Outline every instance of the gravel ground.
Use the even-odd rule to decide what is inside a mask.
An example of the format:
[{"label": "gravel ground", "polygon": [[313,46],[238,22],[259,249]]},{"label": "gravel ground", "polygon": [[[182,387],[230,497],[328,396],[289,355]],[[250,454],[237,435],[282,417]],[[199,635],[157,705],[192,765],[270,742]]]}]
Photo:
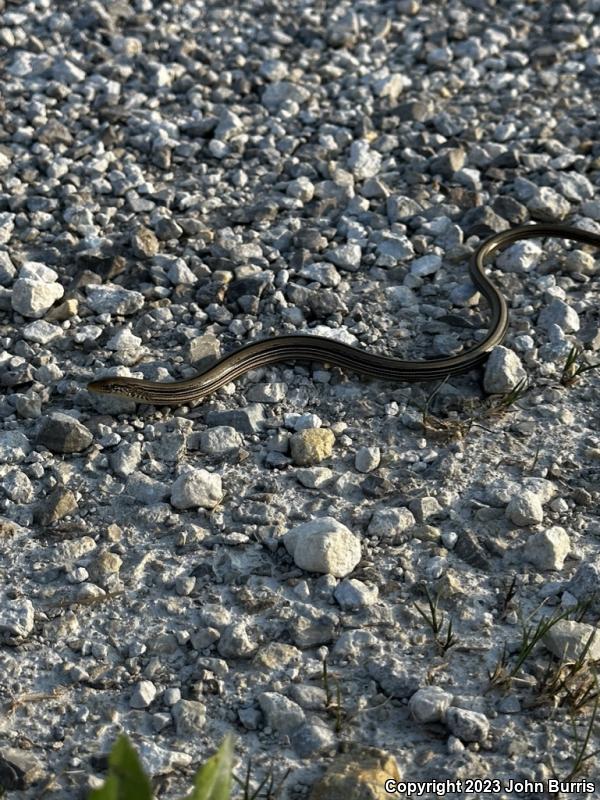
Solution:
[{"label": "gravel ground", "polygon": [[[600,361],[597,253],[559,240],[521,242],[502,252],[490,271],[512,307],[509,335],[483,368],[438,385],[374,382],[319,364],[285,364],[253,371],[194,408],[156,409],[86,392],[91,376],[118,374],[157,379],[186,378],[244,342],[306,329],[378,352],[416,359],[454,355],[485,336],[488,308],[468,279],[467,258],[483,237],[529,220],[561,221],[600,232],[599,54],[600,2],[483,2],[201,2],[0,0],[1,94],[0,167],[0,529],[2,536],[0,626],[0,780],[14,798],[84,798],[106,775],[106,755],[120,731],[127,732],[153,779],[157,797],[174,800],[189,790],[193,773],[230,731],[236,735],[236,774],[242,776],[251,757],[255,787],[271,767],[286,800],[356,800],[408,796],[408,789],[385,794],[383,780],[434,781],[420,797],[480,798],[483,790],[466,779],[489,778],[489,798],[545,798],[555,776],[566,782],[564,797],[599,797],[598,731],[593,725],[593,662],[599,659],[600,571],[599,545],[600,373],[590,369],[568,386],[559,380],[573,344],[586,349],[589,363]],[[502,412],[492,408],[527,375],[528,389]],[[438,631],[428,621],[427,594],[438,607]]]}]

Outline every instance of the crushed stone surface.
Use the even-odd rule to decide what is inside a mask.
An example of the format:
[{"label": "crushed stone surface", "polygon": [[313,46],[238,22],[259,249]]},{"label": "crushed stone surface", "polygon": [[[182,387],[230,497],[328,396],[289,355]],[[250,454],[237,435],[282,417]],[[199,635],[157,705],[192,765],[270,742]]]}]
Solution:
[{"label": "crushed stone surface", "polygon": [[497,256],[488,272],[510,303],[509,334],[483,367],[440,383],[395,384],[366,378],[320,363],[283,363],[251,371],[194,407],[157,408],[88,392],[91,378],[124,375],[162,381],[187,379],[245,342],[297,331],[329,336],[373,352],[415,360],[450,357],[479,342],[488,330],[488,307],[468,277],[468,257],[486,236],[528,222],[554,221],[600,233],[600,1],[520,2],[497,0],[218,3],[139,0],[0,0],[0,700],[0,775],[10,798],[78,800],[103,783],[111,744],[125,731],[163,800],[179,799],[191,790],[192,777],[229,732],[235,735],[235,773],[242,779],[251,758],[254,789],[272,767],[282,800],[409,796],[405,790],[385,794],[383,780],[430,782],[420,796],[464,799],[483,795],[464,781],[487,778],[497,800],[540,799],[558,775],[569,798],[600,797],[597,722],[577,770],[593,709],[593,665],[600,641],[600,370],[589,369],[570,382],[560,381],[574,346],[583,351],[576,364],[600,362],[598,253],[579,244],[550,238],[517,243]]}]

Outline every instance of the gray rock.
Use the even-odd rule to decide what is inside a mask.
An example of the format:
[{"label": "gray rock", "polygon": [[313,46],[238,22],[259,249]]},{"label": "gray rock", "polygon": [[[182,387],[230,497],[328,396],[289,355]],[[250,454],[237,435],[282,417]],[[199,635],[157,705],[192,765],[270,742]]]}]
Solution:
[{"label": "gray rock", "polygon": [[13,282],[17,271],[10,258],[10,254],[5,251],[0,251],[0,286],[10,286]]},{"label": "gray rock", "polygon": [[517,129],[513,121],[509,121],[499,123],[494,130],[493,137],[494,141],[499,142],[503,142],[508,141],[513,138],[517,132]]},{"label": "gray rock", "polygon": [[255,653],[258,647],[257,642],[250,638],[246,625],[243,621],[229,623],[223,631],[217,645],[217,649],[220,655],[226,658],[242,658],[247,659],[252,657]]},{"label": "gray rock", "polygon": [[238,715],[241,723],[246,730],[257,730],[261,722],[262,714],[259,709],[251,707],[252,708],[238,708]]},{"label": "gray rock", "polygon": [[207,424],[213,426],[221,425],[226,426],[231,426],[243,434],[250,434],[258,432],[264,419],[264,411],[261,405],[254,403],[240,409],[221,411],[211,411],[207,413],[206,418]]},{"label": "gray rock", "polygon": [[174,430],[162,434],[156,441],[151,443],[149,448],[153,458],[162,463],[176,463],[182,459],[186,451],[187,441],[186,434],[181,430]]},{"label": "gray rock", "polygon": [[189,341],[186,346],[186,359],[190,361],[199,370],[203,370],[214,363],[219,357],[221,352],[219,339],[212,334],[205,334]]},{"label": "gray rock", "polygon": [[223,493],[220,475],[209,472],[205,469],[189,469],[181,474],[172,485],[171,492],[171,504],[177,509],[185,509],[197,507],[208,508],[213,508],[220,503],[223,497]]},{"label": "gray rock", "polygon": [[97,314],[107,313],[112,314],[127,315],[132,314],[140,310],[144,304],[144,297],[140,292],[126,289],[115,284],[108,283],[103,285],[90,285],[86,287],[87,295],[87,302],[90,308]]},{"label": "gray rock", "polygon": [[46,344],[63,335],[63,331],[61,327],[50,323],[44,320],[37,320],[25,326],[22,330],[22,335],[24,339],[40,344]]},{"label": "gray rock", "polygon": [[537,243],[530,240],[525,240],[516,243],[508,247],[499,254],[497,258],[497,266],[504,271],[509,272],[522,273],[531,271],[532,268],[536,266],[542,254],[542,247]]},{"label": "gray rock", "polygon": [[78,510],[78,502],[73,492],[62,486],[57,486],[47,497],[42,499],[35,509],[34,515],[34,519],[42,525],[51,525]]},{"label": "gray rock", "polygon": [[249,401],[256,402],[277,403],[283,401],[287,395],[288,387],[286,383],[281,382],[264,384],[255,384],[249,388],[247,395]]},{"label": "gray rock", "polygon": [[325,573],[339,577],[343,577],[351,573],[361,559],[361,549],[360,540],[344,525],[332,517],[327,516],[298,525],[290,529],[283,536],[283,543],[298,567],[312,572]]},{"label": "gray rock", "polygon": [[437,273],[442,265],[442,260],[440,256],[433,254],[429,254],[413,260],[410,269],[411,274],[420,277],[425,277]]},{"label": "gray rock", "polygon": [[172,706],[171,711],[175,725],[176,733],[179,738],[185,740],[196,737],[205,729],[206,721],[206,705],[200,701],[196,700],[191,700],[181,699]]},{"label": "gray rock", "polygon": [[52,69],[52,77],[62,83],[69,85],[80,82],[85,80],[86,76],[86,72],[71,61],[67,59],[59,59],[54,62]]},{"label": "gray rock", "polygon": [[261,75],[271,82],[277,82],[283,80],[288,74],[289,70],[289,66],[286,62],[279,59],[268,59],[260,64],[259,72]]},{"label": "gray rock", "polygon": [[433,112],[433,104],[425,101],[413,100],[401,104],[394,110],[401,121],[412,121],[423,122],[431,117]]},{"label": "gray rock", "polygon": [[439,515],[443,510],[443,509],[436,497],[427,495],[410,501],[408,507],[417,522],[424,522],[432,517]]},{"label": "gray rock", "polygon": [[578,203],[595,198],[595,187],[585,175],[575,172],[568,172],[561,171],[558,175],[556,186],[561,195],[573,202]]},{"label": "gray rock", "polygon": [[27,77],[39,75],[47,69],[51,63],[50,55],[44,54],[37,55],[26,50],[17,50],[13,59],[7,69],[9,74],[16,77]]},{"label": "gray rock", "polygon": [[484,390],[491,394],[504,394],[515,388],[520,381],[526,378],[527,374],[518,356],[511,350],[498,344],[491,352],[485,365],[484,380]]},{"label": "gray rock", "polygon": [[519,698],[514,695],[507,695],[507,696],[500,698],[496,706],[497,712],[504,714],[517,714],[521,712],[522,706]]},{"label": "gray rock", "polygon": [[326,252],[325,257],[341,269],[354,272],[360,269],[362,254],[361,246],[355,242],[349,242]]},{"label": "gray rock", "polygon": [[[122,328],[106,342],[106,348],[120,354],[119,362],[123,363],[129,362],[134,365],[139,359],[141,348],[142,339],[134,335],[129,328]],[[131,354],[131,359],[126,357]]]},{"label": "gray rock", "polygon": [[580,602],[585,601],[594,596],[592,608],[600,613],[600,563],[584,562],[579,566],[571,580],[567,583],[565,588]]},{"label": "gray rock", "polygon": [[155,232],[159,239],[166,241],[168,239],[179,239],[183,232],[183,228],[170,216],[164,212],[154,217],[152,222]]},{"label": "gray rock", "polygon": [[336,634],[339,623],[339,616],[330,613],[324,614],[315,610],[309,609],[300,613],[291,620],[289,627],[293,643],[302,649],[332,642]]},{"label": "gray rock", "polygon": [[440,47],[434,48],[427,53],[426,58],[427,63],[431,66],[443,69],[449,66],[453,59],[453,53],[451,48],[446,46],[447,47]]},{"label": "gray rock", "polygon": [[600,200],[588,200],[582,204],[581,209],[581,213],[595,221],[600,221]]},{"label": "gray rock", "polygon": [[398,221],[403,221],[421,213],[423,209],[421,205],[412,198],[402,195],[391,195],[387,200],[386,209],[389,222],[392,224]]},{"label": "gray rock", "polygon": [[566,333],[574,333],[580,330],[580,321],[576,310],[571,306],[559,299],[554,299],[551,303],[543,308],[538,316],[538,325],[548,330],[554,325],[558,326]]},{"label": "gray rock", "polygon": [[[304,684],[300,684],[296,683],[289,686],[289,696],[294,700],[304,709],[319,711],[323,709],[327,703],[327,694],[323,687]],[[302,658],[300,651],[297,651],[299,655],[299,662]]]},{"label": "gray rock", "polygon": [[0,212],[0,244],[7,244],[11,239],[14,228],[14,222],[15,214],[8,212]]},{"label": "gray rock", "polygon": [[544,645],[557,657],[573,661],[579,659],[586,645],[590,641],[589,647],[586,653],[586,660],[596,661],[600,659],[600,630],[595,626],[581,622],[563,619],[555,623],[542,638]]},{"label": "gray rock", "polygon": [[2,776],[3,790],[26,790],[35,785],[40,783],[44,776],[45,770],[39,759],[31,752],[15,747],[5,747],[0,749],[0,772]]},{"label": "gray rock", "polygon": [[368,534],[383,537],[391,537],[399,534],[416,524],[415,518],[409,509],[405,507],[398,508],[379,508],[374,511],[368,526]]},{"label": "gray rock", "polygon": [[19,469],[12,469],[6,474],[2,480],[1,487],[5,493],[14,503],[21,504],[25,504],[31,502],[34,496],[34,489],[27,475]]},{"label": "gray rock", "polygon": [[[39,142],[48,145],[54,145],[59,144],[70,145],[73,141],[73,137],[67,126],[62,123],[57,119],[50,119],[45,124],[41,126],[37,132],[37,138]],[[57,174],[53,177],[59,177]]]},{"label": "gray rock", "polygon": [[21,597],[10,599],[3,596],[0,603],[0,642],[10,645],[15,645],[20,643],[27,639],[33,631],[34,625],[34,608],[32,603],[27,597]]},{"label": "gray rock", "polygon": [[464,167],[456,172],[453,177],[454,180],[472,191],[480,191],[482,187],[481,173],[478,169]]},{"label": "gray rock", "polygon": [[12,308],[24,317],[39,318],[43,316],[57,300],[63,296],[64,290],[60,284],[52,282],[51,283],[27,278],[20,278],[14,281],[11,302]]},{"label": "gray rock", "polygon": [[334,474],[332,470],[326,467],[313,467],[311,468],[304,468],[296,469],[294,474],[298,481],[304,486],[308,488],[321,488],[327,484],[332,479]]},{"label": "gray rock", "polygon": [[542,221],[549,221],[562,220],[570,213],[571,209],[569,201],[559,193],[547,186],[537,188],[537,189],[529,199],[525,201],[527,207],[532,214]]},{"label": "gray rock", "polygon": [[419,677],[406,668],[399,659],[389,656],[366,659],[365,667],[368,675],[376,681],[386,695],[400,699],[409,699],[419,688]]},{"label": "gray rock", "polygon": [[72,416],[58,412],[55,412],[43,418],[37,436],[37,442],[55,453],[69,454],[83,451],[93,442],[93,436],[89,429]]},{"label": "gray rock", "polygon": [[302,724],[291,733],[290,740],[291,746],[299,757],[304,759],[328,753],[334,750],[337,746],[337,741],[335,732],[329,727],[321,722],[317,720],[316,721],[306,722]]},{"label": "gray rock", "polygon": [[399,236],[385,236],[377,245],[377,253],[380,258],[377,263],[381,263],[381,257],[388,259],[394,262],[410,258],[414,255],[414,249],[412,244],[406,236],[397,235]]},{"label": "gray rock", "polygon": [[417,303],[417,298],[413,290],[405,286],[390,286],[386,288],[386,294],[395,305],[402,308],[405,307],[415,306]]},{"label": "gray rock", "polygon": [[18,431],[9,431],[0,431],[0,464],[13,464],[23,462],[31,450],[31,446],[26,435]]},{"label": "gray rock", "polygon": [[261,692],[257,698],[267,724],[270,728],[282,734],[291,734],[301,726],[305,721],[305,714],[302,708],[298,704],[286,697],[276,692]]},{"label": "gray rock", "polygon": [[360,31],[359,19],[354,10],[350,9],[327,24],[326,37],[328,44],[334,47],[352,48],[356,44]]},{"label": "gray rock", "polygon": [[141,680],[135,687],[130,698],[130,707],[137,709],[146,709],[153,701],[157,694],[157,689],[153,682],[148,680]]},{"label": "gray rock", "polygon": [[355,455],[355,467],[359,472],[366,473],[373,471],[379,466],[381,456],[379,447],[373,446],[375,447],[362,447],[358,449]]},{"label": "gray rock", "polygon": [[543,509],[538,495],[529,490],[525,490],[521,494],[514,497],[510,500],[506,508],[506,515],[516,526],[529,526],[537,524],[543,521],[544,515]]},{"label": "gray rock", "polygon": [[134,472],[129,477],[126,484],[126,493],[130,496],[136,498],[141,504],[152,506],[168,498],[170,491],[168,486],[164,483],[145,474]]},{"label": "gray rock", "polygon": [[463,168],[466,161],[466,152],[461,148],[450,148],[444,153],[433,159],[430,163],[430,170],[432,174],[439,174],[446,178],[451,178],[455,172]]},{"label": "gray rock", "polygon": [[326,287],[335,287],[340,283],[341,277],[339,273],[332,264],[326,263],[310,263],[301,267],[298,273],[301,277],[305,278],[311,281],[317,282]]},{"label": "gray rock", "polygon": [[310,96],[310,91],[299,85],[286,81],[278,81],[270,84],[263,93],[261,99],[262,104],[271,111],[275,110],[287,101],[291,101],[300,104],[304,103]]},{"label": "gray rock", "polygon": [[201,432],[199,439],[199,449],[208,454],[222,454],[237,449],[243,445],[243,438],[236,429],[230,426],[217,426]]},{"label": "gray rock", "polygon": [[352,143],[348,160],[348,165],[357,180],[363,180],[375,176],[379,170],[382,158],[380,153],[371,149],[368,141],[364,140],[357,140]]},{"label": "gray rock", "polygon": [[240,117],[230,109],[224,109],[220,116],[218,124],[214,132],[215,139],[226,141],[236,134],[242,132],[244,125]]},{"label": "gray rock", "polygon": [[433,685],[418,689],[411,697],[409,703],[409,709],[414,719],[422,723],[438,722],[444,719],[445,714],[453,699],[453,695],[443,690],[439,687]]},{"label": "gray rock", "polygon": [[338,584],[334,592],[335,599],[343,610],[349,611],[368,607],[377,601],[379,592],[377,586],[368,586],[360,580],[354,579],[345,579]]},{"label": "gray rock", "polygon": [[481,713],[461,708],[451,707],[446,711],[445,722],[450,732],[464,742],[477,742],[481,743],[487,739],[489,732],[489,721],[485,715]]},{"label": "gray rock", "polygon": [[112,470],[120,477],[127,477],[133,473],[137,468],[141,460],[142,447],[138,441],[133,443],[122,443],[114,452],[110,454],[109,459]]},{"label": "gray rock", "polygon": [[530,537],[523,547],[523,552],[526,559],[536,565],[541,570],[560,570],[571,548],[569,536],[563,527],[554,526],[544,531],[539,532]]},{"label": "gray rock", "polygon": [[305,176],[301,176],[296,179],[289,182],[286,188],[286,193],[288,196],[296,198],[305,203],[309,202],[313,199],[315,191],[315,187],[312,181]]},{"label": "gray rock", "polygon": [[172,264],[167,273],[167,276],[170,282],[174,285],[185,285],[189,286],[194,284],[199,280],[196,276],[183,260],[184,259],[177,259],[175,263]]},{"label": "gray rock", "polygon": [[507,220],[514,225],[524,224],[529,217],[528,208],[513,197],[504,195],[499,195],[494,200],[492,204],[492,209],[501,217]]},{"label": "gray rock", "polygon": [[474,235],[481,237],[486,237],[495,233],[508,229],[510,226],[508,222],[497,214],[491,207],[487,205],[471,209],[465,213],[462,219],[462,226],[467,237]]}]

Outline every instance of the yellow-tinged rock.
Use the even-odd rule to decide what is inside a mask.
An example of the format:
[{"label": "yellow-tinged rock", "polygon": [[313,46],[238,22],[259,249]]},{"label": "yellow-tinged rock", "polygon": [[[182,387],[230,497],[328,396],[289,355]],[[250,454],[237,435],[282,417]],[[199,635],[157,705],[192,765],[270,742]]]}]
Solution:
[{"label": "yellow-tinged rock", "polygon": [[69,298],[59,305],[50,309],[45,316],[45,319],[49,321],[63,321],[75,316],[78,312],[78,302],[76,298]]},{"label": "yellow-tinged rock", "polygon": [[362,751],[345,753],[337,756],[323,777],[313,785],[309,800],[388,800],[393,797],[398,797],[397,793],[386,792],[385,783],[387,779],[402,780],[394,757],[385,751],[374,748],[364,748]]},{"label": "yellow-tinged rock", "polygon": [[93,573],[96,578],[105,577],[111,574],[117,573],[120,571],[122,564],[122,559],[118,554],[107,551],[102,551],[97,557],[93,559],[89,567],[90,574]]},{"label": "yellow-tinged rock", "polygon": [[272,642],[260,649],[254,657],[253,662],[255,666],[266,668],[270,670],[277,669],[281,669],[290,665],[299,663],[302,658],[302,653],[297,647],[281,642]]},{"label": "yellow-tinged rock", "polygon": [[335,440],[335,435],[330,429],[324,428],[308,428],[298,432],[291,437],[290,442],[292,459],[294,464],[300,466],[306,466],[318,463],[331,456],[333,447]]}]

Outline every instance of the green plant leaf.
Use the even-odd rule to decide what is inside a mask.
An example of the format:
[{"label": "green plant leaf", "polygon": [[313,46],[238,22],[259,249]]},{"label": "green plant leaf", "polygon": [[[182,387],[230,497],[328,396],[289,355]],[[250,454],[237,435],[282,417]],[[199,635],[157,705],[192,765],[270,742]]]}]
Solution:
[{"label": "green plant leaf", "polygon": [[88,800],[153,800],[151,783],[143,770],[136,752],[125,734],[121,734],[116,741],[109,756],[109,770],[107,778],[103,786],[91,792],[88,796]]},{"label": "green plant leaf", "polygon": [[193,792],[183,800],[230,800],[232,781],[233,755],[233,736],[227,733],[217,752],[196,772]]}]

